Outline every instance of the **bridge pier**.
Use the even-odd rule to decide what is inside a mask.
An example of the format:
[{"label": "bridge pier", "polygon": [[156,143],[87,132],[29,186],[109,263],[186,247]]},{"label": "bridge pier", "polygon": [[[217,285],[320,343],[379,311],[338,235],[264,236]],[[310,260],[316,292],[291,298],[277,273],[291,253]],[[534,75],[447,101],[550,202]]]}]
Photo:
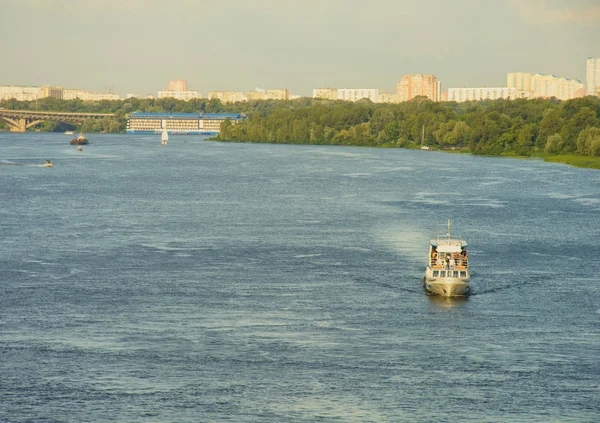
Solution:
[{"label": "bridge pier", "polygon": [[10,127],[10,132],[16,132],[21,133],[26,132],[27,122],[28,121],[24,118],[20,118],[22,119],[16,119],[13,121],[17,124],[15,125],[9,125]]}]

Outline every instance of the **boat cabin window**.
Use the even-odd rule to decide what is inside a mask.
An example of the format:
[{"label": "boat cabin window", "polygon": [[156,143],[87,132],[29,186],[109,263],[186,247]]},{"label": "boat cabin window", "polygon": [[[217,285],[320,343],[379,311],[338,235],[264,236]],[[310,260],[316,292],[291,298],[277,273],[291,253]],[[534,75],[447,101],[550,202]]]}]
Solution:
[{"label": "boat cabin window", "polygon": [[446,272],[444,271],[440,271],[440,275],[441,277],[445,277],[446,276]]},{"label": "boat cabin window", "polygon": [[439,277],[439,271],[435,270],[433,272],[433,277]]},{"label": "boat cabin window", "polygon": [[453,273],[453,277],[457,278],[459,274],[459,273],[460,272],[456,271],[451,272]]},{"label": "boat cabin window", "polygon": [[466,271],[461,271],[460,273],[460,277],[462,278],[466,278]]}]

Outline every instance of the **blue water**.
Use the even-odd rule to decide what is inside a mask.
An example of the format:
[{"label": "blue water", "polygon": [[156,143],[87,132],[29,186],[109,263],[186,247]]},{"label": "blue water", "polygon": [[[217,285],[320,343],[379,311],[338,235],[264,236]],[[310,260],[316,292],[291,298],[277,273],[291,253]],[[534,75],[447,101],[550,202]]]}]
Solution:
[{"label": "blue water", "polygon": [[[0,134],[0,422],[342,422],[600,422],[600,172],[541,162],[394,149],[213,143],[199,137],[173,137],[162,147],[158,136],[89,134],[90,144],[78,153],[65,134]],[[421,290],[429,238],[445,233],[447,217],[452,218],[453,230],[470,244],[473,295],[461,301],[428,296]],[[55,167],[39,167],[48,158]]]}]

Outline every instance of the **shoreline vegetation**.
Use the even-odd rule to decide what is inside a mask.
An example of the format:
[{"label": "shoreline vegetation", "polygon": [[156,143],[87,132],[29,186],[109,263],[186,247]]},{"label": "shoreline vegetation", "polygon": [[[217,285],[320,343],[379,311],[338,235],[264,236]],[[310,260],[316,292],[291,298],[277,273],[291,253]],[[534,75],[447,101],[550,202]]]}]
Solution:
[{"label": "shoreline vegetation", "polygon": [[[422,96],[403,103],[373,103],[368,100],[352,102],[304,98],[293,100],[265,100],[224,104],[215,99],[199,99],[184,101],[171,98],[89,102],[48,98],[32,101],[5,100],[0,102],[0,106],[6,109],[77,112],[115,113],[116,118],[90,120],[77,127],[63,123],[43,122],[31,129],[54,132],[73,131],[123,133],[126,127],[127,117],[131,112],[214,113],[245,113],[248,119],[236,124],[226,120],[221,126],[221,131],[213,140],[232,142],[356,146],[386,148],[419,148],[426,145],[430,150],[491,156],[540,159],[580,167],[600,169],[600,98],[589,96],[560,102],[557,98],[546,99],[490,100],[460,103],[452,102],[436,103]],[[0,130],[8,128],[0,122]]]}]

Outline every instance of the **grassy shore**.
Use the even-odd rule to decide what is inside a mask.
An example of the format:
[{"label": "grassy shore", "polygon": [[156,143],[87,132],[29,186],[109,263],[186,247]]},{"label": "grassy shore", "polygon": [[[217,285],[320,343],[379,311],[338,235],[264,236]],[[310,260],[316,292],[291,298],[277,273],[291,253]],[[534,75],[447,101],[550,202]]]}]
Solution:
[{"label": "grassy shore", "polygon": [[564,163],[575,167],[596,169],[600,170],[600,156],[588,156],[566,155],[558,155],[556,156],[544,156],[543,159],[548,162]]},{"label": "grassy shore", "polygon": [[[560,163],[566,164],[574,167],[596,169],[600,170],[600,156],[590,156],[568,155],[557,155],[537,154],[530,156],[518,155],[508,153],[510,154],[503,154],[497,157],[520,159],[534,159],[543,160],[547,162]],[[468,148],[461,148],[463,149],[446,150],[448,149],[439,150],[447,153],[458,154],[471,154]]]}]

